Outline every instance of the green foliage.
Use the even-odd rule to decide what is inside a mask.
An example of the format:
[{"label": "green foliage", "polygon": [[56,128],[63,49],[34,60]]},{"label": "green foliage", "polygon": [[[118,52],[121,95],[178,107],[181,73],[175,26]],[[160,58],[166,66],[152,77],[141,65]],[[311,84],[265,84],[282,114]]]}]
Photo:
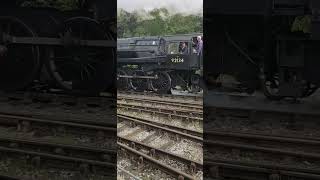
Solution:
[{"label": "green foliage", "polygon": [[160,8],[158,9],[154,9],[148,12],[142,11],[139,12],[135,11],[130,13],[122,9],[118,9],[117,22],[118,29],[117,33],[119,38],[127,37],[142,36],[153,36],[162,35],[179,34],[183,34],[197,32],[202,32],[203,21],[203,17],[199,15],[186,15],[179,13],[174,14],[170,14],[166,8]]}]

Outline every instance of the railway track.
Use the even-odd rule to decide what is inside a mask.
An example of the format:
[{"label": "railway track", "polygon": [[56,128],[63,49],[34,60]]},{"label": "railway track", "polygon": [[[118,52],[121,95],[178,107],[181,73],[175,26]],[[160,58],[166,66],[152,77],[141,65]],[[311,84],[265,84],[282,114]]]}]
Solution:
[{"label": "railway track", "polygon": [[75,105],[79,105],[91,107],[107,107],[111,105],[115,104],[115,102],[116,98],[110,94],[103,94],[96,96],[82,96],[73,94],[68,94],[56,92],[55,93],[51,92],[31,92],[25,91],[27,92],[10,92],[12,93],[4,92],[0,92],[0,101],[3,102],[20,102],[26,104],[35,103],[37,102],[51,104],[63,104],[75,106]]},{"label": "railway track", "polygon": [[160,156],[166,156],[184,163],[185,165],[189,166],[190,171],[194,173],[197,170],[201,170],[203,165],[202,162],[197,161],[188,159],[184,157],[168,152],[165,151],[161,149],[156,149],[153,147],[147,144],[148,143],[141,142],[124,137],[118,137],[118,142],[122,144],[124,144],[131,147],[131,148],[138,149],[145,149],[151,157]]},{"label": "railway track", "polygon": [[312,120],[315,118],[319,118],[320,114],[315,112],[308,112],[302,113],[304,112],[290,111],[279,111],[276,109],[273,110],[269,109],[258,109],[250,108],[250,109],[243,107],[224,107],[210,106],[205,107],[208,109],[208,113],[218,116],[228,118],[234,118],[232,117],[239,118],[245,118],[253,120],[256,120],[264,118],[274,117],[285,118],[293,120],[298,120],[302,118],[307,118]]},{"label": "railway track", "polygon": [[197,117],[193,117],[185,116],[187,117],[179,116],[181,115],[176,116],[166,113],[165,114],[161,113],[156,113],[153,111],[148,110],[144,109],[128,107],[124,107],[120,106],[118,109],[118,115],[121,115],[137,119],[137,120],[146,122],[161,126],[165,126],[171,129],[190,134],[200,136],[202,135],[202,127],[203,123],[202,118]]},{"label": "railway track", "polygon": [[199,108],[200,109],[194,109],[192,106],[190,109],[184,108],[178,108],[176,107],[180,105],[178,104],[177,104],[173,106],[165,106],[160,107],[156,105],[159,103],[155,102],[151,104],[140,103],[142,104],[122,102],[123,101],[118,101],[117,104],[117,108],[138,108],[142,111],[148,112],[152,112],[158,114],[169,116],[169,115],[180,118],[193,118],[197,119],[198,118],[202,118],[203,112],[203,110]]},{"label": "railway track", "polygon": [[122,115],[118,115],[118,123],[120,122],[124,122],[124,121],[128,122],[132,125],[134,126],[137,125],[141,126],[146,127],[149,129],[155,130],[156,131],[165,133],[170,136],[178,139],[181,138],[185,138],[196,142],[200,142],[200,144],[203,140],[202,135],[204,134],[201,132],[197,131],[193,131],[188,129],[172,126],[161,123],[157,123],[146,120],[143,119],[130,117]]},{"label": "railway track", "polygon": [[[184,172],[176,168],[174,168],[164,163],[160,160],[163,155],[160,155],[161,153],[171,157],[168,158],[181,159],[185,160],[183,161],[189,161],[177,156],[172,154],[162,152],[158,151],[152,151],[153,149],[150,148],[151,150],[154,154],[150,155],[147,154],[149,153],[142,153],[141,150],[135,147],[133,148],[123,143],[118,142],[118,145],[120,148],[121,153],[128,153],[135,156],[138,161],[140,166],[143,166],[144,161],[151,163],[165,172],[171,175],[175,178],[180,180],[187,179],[188,179],[192,180],[197,179],[191,175]],[[196,170],[196,165],[192,163],[192,165],[190,165],[190,169],[193,174]],[[142,147],[142,144],[138,144],[138,146]],[[148,146],[144,146],[144,148],[146,147]],[[123,140],[124,139],[120,140],[123,141]]]},{"label": "railway track", "polygon": [[166,103],[171,104],[178,103],[182,105],[196,105],[202,107],[203,99],[204,98],[195,96],[194,97],[190,96],[186,96],[168,95],[163,95],[152,93],[148,93],[128,92],[123,92],[121,91],[117,93],[117,98],[118,100],[124,98],[129,99],[129,98],[138,100],[142,101],[142,100],[146,101],[148,100],[152,101],[156,101],[159,103]]},{"label": "railway track", "polygon": [[205,136],[206,139],[218,139],[225,142],[230,141],[230,142],[239,143],[248,143],[263,146],[269,147],[274,146],[285,146],[285,148],[293,148],[297,150],[300,149],[297,147],[303,145],[303,148],[317,152],[320,149],[316,146],[320,146],[320,138],[313,138],[294,136],[289,136],[284,135],[280,136],[267,134],[258,133],[254,133],[232,132],[216,131],[208,130],[210,131],[206,131]]},{"label": "railway track", "polygon": [[[121,115],[133,118],[140,121],[151,123],[155,125],[164,126],[171,129],[185,133],[198,136],[202,136],[202,127],[203,123],[202,112],[200,106],[196,106],[200,108],[195,110],[193,104],[190,109],[185,108],[191,106],[183,105],[186,107],[182,108],[173,108],[169,102],[170,107],[167,106],[168,103],[164,103],[162,102],[158,104],[157,101],[153,101],[147,100],[146,103],[144,99],[140,100],[139,98],[129,99],[130,103],[127,102],[127,98],[123,98],[122,100],[118,100],[117,105],[118,115]],[[178,106],[178,103],[174,103]]]},{"label": "railway track", "polygon": [[[320,142],[318,138],[311,139],[295,137],[275,136],[260,134],[256,134],[228,132],[212,132],[206,132],[206,139],[210,139],[204,142],[206,146],[209,151],[213,151],[217,149],[217,148],[228,149],[224,152],[231,151],[234,156],[247,157],[246,153],[255,153],[268,158],[262,160],[269,161],[274,161],[278,163],[287,163],[289,157],[291,164],[295,164],[298,166],[312,167],[319,166],[320,154],[319,148]],[[308,164],[304,164],[307,160]]]},{"label": "railway track", "polygon": [[[83,172],[90,172],[90,169],[94,169],[96,173],[107,174],[106,169],[110,168],[112,170],[115,166],[114,162],[116,162],[116,151],[109,150],[97,148],[92,148],[88,147],[54,143],[46,142],[34,139],[18,138],[0,138],[0,152],[8,155],[6,156],[28,156],[31,160],[32,165],[37,167],[44,166],[51,166],[70,169],[75,170],[80,170]],[[110,173],[114,170],[108,172]]]},{"label": "railway track", "polygon": [[57,121],[49,119],[41,118],[27,117],[23,116],[15,115],[0,114],[0,125],[4,126],[5,127],[16,127],[18,131],[25,132],[30,132],[34,130],[41,130],[42,126],[45,130],[48,127],[54,129],[55,129],[59,132],[69,133],[75,132],[75,134],[82,134],[80,133],[89,134],[96,134],[98,133],[107,135],[111,135],[116,133],[116,128],[112,127],[104,126],[106,125],[111,125],[110,123],[102,124],[103,126],[101,126],[86,124],[79,122]]},{"label": "railway track", "polygon": [[206,120],[205,124],[204,145],[207,151],[205,154],[205,165],[211,167],[205,170],[215,179],[277,179],[320,179],[320,153],[319,149],[320,141],[319,134],[315,133],[320,125],[316,122],[320,114],[315,113],[295,111],[289,111],[256,108],[229,106],[214,106],[212,107],[206,107]]},{"label": "railway track", "polygon": [[[99,126],[106,127],[116,127],[116,118],[100,119],[96,119],[82,118],[66,117],[62,117],[59,115],[53,116],[49,116],[49,117],[42,114],[32,113],[21,113],[5,112],[1,112],[0,110],[0,124],[3,123],[4,125],[17,124],[19,121],[19,119],[29,121],[27,120],[34,121],[44,119],[49,122],[55,123],[55,120],[58,124],[58,122],[62,122],[62,124],[67,122],[72,123],[87,125]],[[5,120],[5,118],[8,118],[13,120],[10,124],[10,120]]]},{"label": "railway track", "polygon": [[[134,175],[132,178],[139,177],[143,178],[145,176],[139,176],[140,173],[145,174],[153,174],[155,179],[165,176],[167,177],[163,179],[202,179],[202,168],[203,170],[202,154],[203,130],[202,132],[203,117],[202,100],[198,97],[190,97],[152,94],[119,92],[117,97],[118,139],[119,152],[118,157],[121,157],[121,162],[118,166]],[[125,164],[131,164],[130,167],[126,167]],[[131,167],[137,167],[137,169],[129,168]]]},{"label": "railway track", "polygon": [[[12,115],[41,119],[56,121],[70,122],[108,127],[112,126],[116,127],[116,103],[115,99],[110,98],[96,97],[78,97],[67,95],[62,94],[38,93],[34,93],[35,97],[31,94],[25,92],[21,92],[21,99],[17,94],[19,93],[12,93],[0,94],[0,115]],[[43,95],[44,99],[41,99]],[[38,97],[39,94],[40,100]]]},{"label": "railway track", "polygon": [[156,99],[147,99],[136,97],[118,96],[117,100],[120,102],[128,104],[134,104],[138,106],[143,106],[152,107],[150,106],[157,107],[163,109],[171,109],[183,111],[191,111],[197,113],[201,113],[203,110],[202,104],[197,101],[197,102],[188,103],[184,102],[169,102]]},{"label": "railway track", "polygon": [[220,179],[238,179],[255,180],[259,179],[260,180],[267,180],[292,179],[315,180],[320,179],[319,169],[310,169],[288,166],[284,166],[272,164],[268,164],[260,162],[254,161],[248,161],[246,162],[234,160],[214,159],[205,159],[204,163],[206,168],[205,172],[207,173],[207,178]]},{"label": "railway track", "polygon": [[120,180],[130,179],[137,180],[142,180],[142,179],[131,173],[123,168],[119,167],[117,167],[117,174],[118,172],[117,179]]},{"label": "railway track", "polygon": [[[125,157],[129,157],[135,159],[134,162],[138,162],[138,166],[144,167],[146,163],[159,169],[169,175],[174,179],[199,179],[202,174],[202,158],[201,161],[189,157],[185,154],[192,154],[194,153],[179,154],[173,153],[177,150],[171,150],[176,148],[180,149],[184,147],[175,147],[176,144],[183,143],[190,147],[197,147],[202,153],[202,132],[193,132],[183,129],[179,129],[165,125],[161,123],[155,123],[141,119],[124,116],[118,114],[118,124],[126,124],[118,128],[118,145],[120,148],[120,156]],[[189,143],[199,144],[197,145],[187,144]],[[147,136],[143,136],[144,133],[148,134]],[[167,141],[157,143],[157,141],[163,141]],[[128,129],[133,129],[133,131],[129,131]],[[122,132],[129,132],[123,134]],[[161,145],[158,148],[157,145]],[[200,158],[203,155],[199,155]]]},{"label": "railway track", "polygon": [[0,149],[3,151],[18,151],[26,154],[34,152],[35,153],[39,153],[57,155],[67,156],[71,158],[80,159],[87,161],[94,161],[107,162],[111,163],[112,162],[116,162],[116,152],[115,150],[99,148],[95,148],[88,146],[71,145],[69,144],[56,142],[56,141],[46,139],[42,140],[38,138],[33,138],[27,137],[29,138],[22,137],[4,136],[2,135],[0,139]]},{"label": "railway track", "polygon": [[37,168],[40,167],[51,168],[61,170],[69,170],[73,172],[80,172],[82,176],[94,174],[104,176],[108,176],[115,173],[116,161],[116,149],[115,145],[116,139],[116,131],[115,124],[105,123],[93,125],[88,122],[74,120],[74,122],[68,121],[69,119],[52,120],[44,117],[38,118],[25,116],[17,114],[10,114],[0,113],[0,127],[1,131],[0,144],[0,153],[4,155],[8,158],[14,159],[29,158],[28,166]]},{"label": "railway track", "polygon": [[280,136],[286,134],[309,138],[316,137],[320,137],[318,120],[320,116],[319,113],[312,112],[307,112],[303,113],[298,111],[279,111],[277,110],[273,111],[269,109],[249,109],[241,107],[219,107],[216,106],[212,107],[206,107],[206,111],[204,124],[207,129],[206,131],[213,130],[221,130],[230,132],[234,131],[239,132],[237,131],[252,133],[262,133],[276,135]]}]

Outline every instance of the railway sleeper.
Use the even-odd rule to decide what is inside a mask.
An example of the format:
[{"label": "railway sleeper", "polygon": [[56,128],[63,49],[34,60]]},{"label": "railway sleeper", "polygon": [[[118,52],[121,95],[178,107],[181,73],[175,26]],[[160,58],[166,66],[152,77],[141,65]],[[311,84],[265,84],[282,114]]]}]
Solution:
[{"label": "railway sleeper", "polygon": [[152,164],[163,170],[169,174],[170,174],[178,179],[188,179],[192,180],[196,179],[192,176],[181,171],[164,164],[158,160],[150,156],[129,147],[121,143],[118,143],[118,145],[120,145],[121,152],[124,153],[126,157],[129,157],[126,159],[130,159],[132,162],[136,162],[138,166],[139,170],[141,165],[142,164],[146,161],[147,161]]}]

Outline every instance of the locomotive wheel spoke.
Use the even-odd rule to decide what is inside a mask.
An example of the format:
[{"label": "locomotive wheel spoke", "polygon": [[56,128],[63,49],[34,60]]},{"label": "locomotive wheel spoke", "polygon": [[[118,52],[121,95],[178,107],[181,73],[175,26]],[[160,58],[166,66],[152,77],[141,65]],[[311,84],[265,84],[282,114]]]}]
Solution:
[{"label": "locomotive wheel spoke", "polygon": [[[48,71],[60,87],[67,90],[83,93],[98,93],[106,90],[106,88],[111,86],[113,79],[108,77],[112,76],[113,72],[114,55],[114,49],[108,48],[79,47],[69,46],[71,47],[52,49],[53,55],[59,57],[59,59],[53,59],[46,63]],[[63,36],[67,35],[67,37],[84,40],[111,40],[112,36],[107,36],[106,32],[104,31],[96,21],[86,17],[75,17],[66,21],[63,28],[63,31],[59,33]],[[64,61],[72,62],[67,66],[63,63],[59,62]],[[61,81],[61,79],[68,81],[72,81],[72,83],[67,84]],[[57,69],[55,74],[52,69]]]},{"label": "locomotive wheel spoke", "polygon": [[275,100],[280,100],[282,98],[279,94],[279,79],[277,75],[276,75],[272,77],[272,79],[267,80],[264,82],[263,83],[263,90],[265,95],[269,98]]},{"label": "locomotive wheel spoke", "polygon": [[172,81],[170,75],[166,72],[158,72],[154,75],[158,78],[154,79],[152,79],[151,82],[152,89],[156,92],[161,93],[166,93],[171,89]]},{"label": "locomotive wheel spoke", "polygon": [[[39,49],[37,46],[25,45],[8,44],[2,41],[2,37],[0,37],[0,43],[2,43],[6,49],[4,53],[0,58],[0,85],[1,83],[0,89],[10,91],[20,90],[25,88],[32,83],[36,76],[40,68]],[[15,17],[5,16],[0,16],[0,35],[6,34],[18,37],[36,37],[36,35],[32,28],[19,19]]]},{"label": "locomotive wheel spoke", "polygon": [[[146,90],[148,86],[148,81],[149,80],[145,79],[133,78],[135,79],[131,79],[131,83],[130,84],[135,91],[139,91],[140,92]],[[139,71],[136,71],[132,74],[135,76],[145,76],[145,72],[143,71],[137,70]]]}]

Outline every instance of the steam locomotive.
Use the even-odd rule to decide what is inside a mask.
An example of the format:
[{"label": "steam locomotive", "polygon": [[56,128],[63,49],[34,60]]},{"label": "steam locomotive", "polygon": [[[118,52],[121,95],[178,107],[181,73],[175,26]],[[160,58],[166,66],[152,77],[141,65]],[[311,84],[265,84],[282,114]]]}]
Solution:
[{"label": "steam locomotive", "polygon": [[1,2],[0,13],[0,90],[5,91],[11,91],[35,89],[42,89],[56,88],[69,93],[96,94],[105,91],[110,91],[115,87],[116,45],[116,33],[115,29],[116,25],[116,1],[94,0],[77,0],[77,6],[74,10],[62,11],[54,8],[44,7],[29,7],[23,6],[24,1],[14,0],[5,0]]},{"label": "steam locomotive", "polygon": [[205,23],[206,36],[204,56],[207,58],[204,64],[206,74],[204,76],[207,81],[209,77],[217,79],[222,74],[228,74],[233,76],[239,81],[246,91],[250,93],[258,89],[262,89],[265,95],[272,99],[280,99],[286,97],[300,98],[309,96],[315,92],[320,84],[320,76],[318,68],[320,67],[320,40],[320,20],[319,16],[320,10],[320,2],[316,0],[263,0],[259,1],[251,0],[225,0],[223,1],[208,1],[204,8],[204,15],[207,21]]},{"label": "steam locomotive", "polygon": [[[202,56],[198,56],[194,49],[197,42],[197,36],[202,36],[202,34],[188,34],[184,35],[167,36],[157,37],[138,37],[123,39],[118,39],[117,54],[118,73],[117,77],[118,89],[126,90],[143,91],[148,90],[163,94],[170,93],[171,90],[174,89],[192,92],[197,92],[201,91],[202,67]],[[182,43],[186,44],[187,49],[186,53],[181,53]]]}]

